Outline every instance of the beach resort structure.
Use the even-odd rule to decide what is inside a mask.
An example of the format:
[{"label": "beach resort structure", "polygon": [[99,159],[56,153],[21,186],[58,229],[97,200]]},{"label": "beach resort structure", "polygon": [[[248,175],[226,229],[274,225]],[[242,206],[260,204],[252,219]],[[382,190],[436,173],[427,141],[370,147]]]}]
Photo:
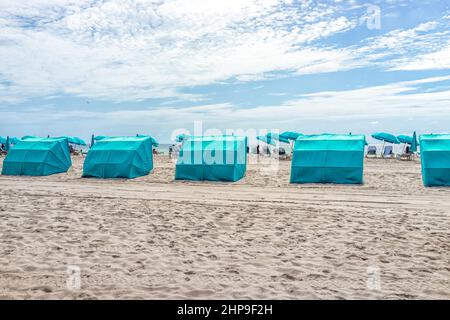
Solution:
[{"label": "beach resort structure", "polygon": [[204,136],[200,137],[189,137],[183,144],[177,161],[175,179],[178,180],[198,180],[221,181],[237,181],[245,176],[247,165],[247,157],[246,153],[247,147],[247,138],[236,136]]},{"label": "beach resort structure", "polygon": [[45,176],[54,174],[67,172],[72,164],[69,149],[68,140],[64,138],[30,138],[19,142],[14,147],[10,149],[3,163],[2,175],[9,175]]},{"label": "beach resort structure", "polygon": [[429,135],[424,135],[420,136],[421,163],[422,163],[422,178],[425,186],[450,186],[450,134],[431,134]]},{"label": "beach resort structure", "polygon": [[343,135],[324,134],[320,135],[300,136],[295,143],[291,168],[291,183],[329,183],[352,184],[359,184],[363,183],[363,171],[365,140],[365,136],[361,135]]},{"label": "beach resort structure", "polygon": [[91,148],[85,160],[83,168],[83,177],[112,178],[134,178],[149,174],[153,168],[153,163],[152,146],[153,138],[146,136],[137,136],[135,137],[110,137],[97,141]]}]

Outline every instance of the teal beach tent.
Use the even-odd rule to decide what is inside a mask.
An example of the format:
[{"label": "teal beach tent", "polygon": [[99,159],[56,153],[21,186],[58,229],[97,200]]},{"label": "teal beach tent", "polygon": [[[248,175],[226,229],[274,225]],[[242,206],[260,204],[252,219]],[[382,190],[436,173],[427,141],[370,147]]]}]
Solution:
[{"label": "teal beach tent", "polygon": [[18,142],[9,152],[4,160],[2,172],[3,175],[17,175],[40,176],[45,176],[53,174],[66,172],[72,166],[67,139],[45,138],[31,138]]},{"label": "teal beach tent", "polygon": [[245,176],[247,164],[247,157],[246,153],[247,145],[247,138],[236,136],[202,136],[198,137],[191,137],[183,143],[178,160],[177,159],[175,180],[198,180],[221,181],[237,181]]},{"label": "teal beach tent", "polygon": [[300,136],[296,141],[294,147],[291,171],[291,183],[328,183],[351,184],[359,184],[363,183],[363,168],[364,158],[365,136],[361,135],[341,135],[324,134],[316,135]]},{"label": "teal beach tent", "polygon": [[83,177],[112,178],[128,178],[130,179],[149,174],[153,167],[152,142],[152,137],[116,137],[112,138],[107,138],[97,141],[90,149],[84,163],[83,172]]},{"label": "teal beach tent", "polygon": [[424,185],[428,187],[433,186],[450,186],[450,134],[433,134],[429,135],[421,135],[419,139],[420,141],[421,160],[422,168],[422,177]]}]

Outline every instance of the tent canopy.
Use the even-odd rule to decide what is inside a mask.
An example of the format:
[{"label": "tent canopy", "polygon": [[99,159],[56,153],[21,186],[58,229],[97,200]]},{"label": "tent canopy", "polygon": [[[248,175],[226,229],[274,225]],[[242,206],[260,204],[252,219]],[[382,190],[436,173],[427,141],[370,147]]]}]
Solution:
[{"label": "tent canopy", "polygon": [[[136,137],[147,137],[151,139],[152,145],[157,147],[160,144],[152,137],[147,135],[143,135],[137,134]],[[120,138],[122,137],[108,136],[94,136],[94,140],[97,141],[103,140],[105,139],[116,138]]]},{"label": "tent canopy", "polygon": [[78,145],[83,146],[87,145],[86,144],[85,141],[80,138],[71,136],[62,136],[57,138],[66,138],[70,144]]},{"label": "tent canopy", "polygon": [[324,134],[320,135],[301,136],[296,140],[294,148],[291,172],[291,183],[329,183],[358,184],[363,182],[363,164],[364,158],[365,136],[361,135],[341,135]]},{"label": "tent canopy", "polygon": [[421,135],[419,139],[420,141],[420,146],[422,169],[422,178],[425,186],[450,186],[450,134],[434,134],[430,135]]},{"label": "tent canopy", "polygon": [[236,181],[244,177],[246,171],[247,159],[246,151],[247,147],[247,138],[236,136],[203,136],[199,137],[191,137],[183,143],[177,163],[175,179],[180,180],[199,180],[222,181]]},{"label": "tent canopy", "polygon": [[115,137],[113,138],[105,138],[96,142],[89,151],[84,163],[83,172],[83,177],[114,178],[134,178],[149,174],[153,167],[152,142],[152,137]]},{"label": "tent canopy", "polygon": [[72,166],[67,139],[47,138],[31,138],[19,142],[9,152],[4,160],[2,174],[7,175],[18,175],[43,176],[65,172]]}]

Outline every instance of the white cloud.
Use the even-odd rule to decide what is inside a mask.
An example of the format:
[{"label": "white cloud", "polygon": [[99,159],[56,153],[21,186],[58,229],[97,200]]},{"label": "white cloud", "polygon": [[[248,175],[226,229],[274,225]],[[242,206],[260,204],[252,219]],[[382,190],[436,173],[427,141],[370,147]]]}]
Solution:
[{"label": "white cloud", "polygon": [[[56,109],[50,106],[48,110],[29,110],[25,113],[12,111],[0,111],[0,117],[8,120],[3,130],[22,134],[53,135],[72,134],[87,138],[86,133],[121,135],[119,134],[134,134],[136,129],[153,134],[162,141],[167,141],[173,130],[183,128],[190,130],[194,121],[204,120],[204,127],[242,129],[295,129],[308,132],[333,131],[337,129],[329,123],[337,123],[340,130],[344,129],[367,133],[383,124],[383,130],[389,130],[389,121],[396,129],[407,130],[426,130],[431,121],[442,121],[446,127],[450,121],[448,109],[450,102],[450,93],[448,89],[436,92],[423,92],[416,90],[420,85],[437,83],[450,80],[450,76],[446,77],[435,77],[352,90],[322,92],[304,95],[276,106],[261,106],[250,108],[240,108],[230,103],[201,105],[186,108],[164,107],[139,110],[99,111],[65,111]],[[411,119],[406,124],[404,119]],[[30,127],[35,131],[29,133]],[[441,116],[436,120],[436,114]],[[435,131],[436,125],[432,124]]]},{"label": "white cloud", "polygon": [[209,84],[231,78],[247,81],[265,77],[266,73],[284,70],[296,71],[300,73],[335,71],[344,67],[346,61],[351,59],[351,53],[343,49],[328,48],[312,45],[314,41],[354,28],[356,24],[338,13],[329,5],[306,2],[292,4],[288,1],[278,0],[237,0],[221,1],[199,0],[188,1],[180,0],[125,0],[113,0],[105,2],[57,0],[35,1],[28,2],[4,1],[0,5],[0,74],[12,83],[6,85],[0,83],[0,100],[12,101],[6,92],[15,93],[22,99],[38,96],[68,94],[98,99],[122,101],[164,97],[187,99],[200,97],[181,94],[181,88]]}]

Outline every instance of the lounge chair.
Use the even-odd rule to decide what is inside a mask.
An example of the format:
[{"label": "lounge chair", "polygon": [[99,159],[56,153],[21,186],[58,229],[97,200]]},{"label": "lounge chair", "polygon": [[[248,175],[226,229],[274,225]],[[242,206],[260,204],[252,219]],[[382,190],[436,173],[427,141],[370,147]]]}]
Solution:
[{"label": "lounge chair", "polygon": [[373,157],[377,158],[377,150],[376,146],[368,146],[368,150],[366,156],[366,158]]},{"label": "lounge chair", "polygon": [[383,158],[392,158],[394,155],[393,151],[393,147],[391,146],[385,146],[383,150],[382,157]]}]

